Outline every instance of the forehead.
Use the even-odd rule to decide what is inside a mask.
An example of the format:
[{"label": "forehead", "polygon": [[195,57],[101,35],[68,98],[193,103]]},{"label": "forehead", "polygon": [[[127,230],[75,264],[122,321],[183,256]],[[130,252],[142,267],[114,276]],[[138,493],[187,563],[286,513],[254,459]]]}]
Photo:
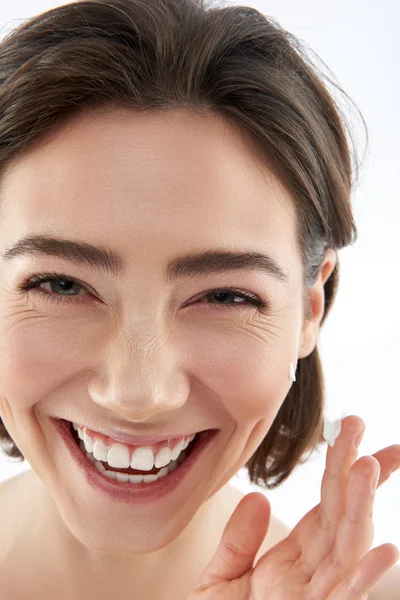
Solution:
[{"label": "forehead", "polygon": [[299,256],[295,238],[295,211],[293,201],[287,189],[265,164],[250,137],[233,124],[217,115],[208,116],[182,111],[145,114],[132,110],[115,108],[80,115],[72,119],[41,144],[17,160],[4,179],[2,205],[9,232],[23,229],[30,232],[74,233],[78,238],[103,242],[115,247],[115,231],[119,234],[120,248],[132,241],[132,236],[141,241],[163,242],[163,248],[174,250],[178,246],[203,249],[211,245],[241,245],[262,251],[273,247],[289,260]]}]

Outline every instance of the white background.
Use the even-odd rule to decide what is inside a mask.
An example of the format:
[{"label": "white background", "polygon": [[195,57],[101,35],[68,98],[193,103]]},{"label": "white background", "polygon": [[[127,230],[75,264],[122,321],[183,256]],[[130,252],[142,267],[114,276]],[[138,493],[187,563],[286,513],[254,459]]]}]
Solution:
[{"label": "white background", "polygon": [[[373,453],[386,446],[400,442],[399,346],[400,338],[399,283],[400,237],[398,229],[400,221],[400,204],[398,176],[400,163],[399,99],[400,95],[398,31],[400,4],[394,0],[369,1],[363,0],[336,0],[335,4],[315,0],[280,0],[232,2],[227,4],[246,4],[274,17],[285,28],[297,36],[319,55],[333,73],[336,80],[359,107],[367,123],[370,140],[358,187],[354,192],[353,201],[360,238],[355,245],[340,252],[341,280],[337,300],[320,334],[320,346],[326,379],[327,395],[327,411],[330,417],[339,418],[351,414],[358,414],[366,422],[366,431],[360,449],[360,456]],[[275,490],[265,492],[271,503],[273,513],[292,528],[320,499],[320,487],[324,466],[326,446],[319,450],[307,463],[298,467],[288,481]],[[374,546],[387,542],[395,543],[400,549],[400,470],[377,491],[374,514],[375,530]],[[0,0],[0,27],[2,36],[24,19],[67,2],[56,2],[49,0]],[[7,479],[31,467],[14,463],[0,452],[0,481]],[[365,139],[356,111],[347,105],[344,110],[351,114],[360,156],[364,157]],[[250,485],[243,469],[232,480],[232,485],[246,492],[263,489]]]}]

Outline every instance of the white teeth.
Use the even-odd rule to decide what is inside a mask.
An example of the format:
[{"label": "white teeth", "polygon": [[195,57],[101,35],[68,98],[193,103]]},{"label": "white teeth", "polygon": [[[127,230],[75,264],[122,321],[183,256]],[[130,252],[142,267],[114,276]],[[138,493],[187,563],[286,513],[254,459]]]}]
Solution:
[{"label": "white teeth", "polygon": [[98,438],[91,438],[86,429],[72,423],[74,430],[77,431],[79,439],[83,441],[85,451],[93,455],[96,460],[101,461],[108,462],[110,466],[117,468],[125,468],[130,467],[138,470],[149,471],[155,467],[160,468],[170,465],[172,461],[176,461],[181,454],[193,440],[196,434],[194,434],[185,440],[182,437],[173,449],[166,447],[162,448],[155,456],[152,448],[148,446],[136,448],[130,457],[130,451],[128,447],[121,443],[115,443],[108,447]]},{"label": "white teeth", "polygon": [[93,457],[99,461],[103,461],[107,462],[108,458],[108,449],[102,441],[98,439],[96,439],[94,443],[93,452]]},{"label": "white teeth", "polygon": [[140,474],[136,474],[134,475],[129,475],[129,482],[132,483],[141,483],[143,482],[143,478],[144,476]]},{"label": "white teeth", "polygon": [[185,450],[193,438],[189,438],[185,440],[182,446],[182,450]]},{"label": "white teeth", "polygon": [[186,440],[186,445],[184,445],[183,449],[187,449],[186,448],[194,439],[196,435],[196,433],[194,434],[188,438],[187,442]]},{"label": "white teeth", "polygon": [[122,444],[116,443],[109,447],[108,452],[107,461],[110,466],[117,468],[128,468],[130,465],[130,460],[129,451],[127,447]]},{"label": "white teeth", "polygon": [[143,481],[144,483],[149,482],[153,482],[159,479],[157,474],[150,474],[148,475],[143,475]]},{"label": "white teeth", "polygon": [[184,439],[182,438],[172,450],[171,453],[171,458],[172,460],[176,460],[178,457],[183,448],[184,443]]},{"label": "white teeth", "polygon": [[158,473],[157,472],[158,478],[161,478],[167,475],[169,471],[168,468],[169,467],[162,467]]},{"label": "white teeth", "polygon": [[169,448],[165,447],[158,452],[156,457],[155,460],[155,467],[159,468],[165,466],[169,464],[171,460],[171,451]]},{"label": "white teeth", "polygon": [[125,473],[115,472],[115,478],[117,481],[124,482],[128,482],[129,480],[129,474]]},{"label": "white teeth", "polygon": [[184,450],[180,455],[179,458],[170,462],[169,465],[162,468],[155,474],[144,475],[140,474],[131,474],[107,470],[103,465],[103,464],[94,458],[93,454],[87,452],[82,441],[80,447],[87,457],[96,467],[102,474],[111,479],[113,479],[123,483],[127,482],[130,483],[140,483],[144,482],[146,483],[153,482],[164,477],[169,473],[174,471],[179,464],[183,462],[186,457]]},{"label": "white teeth", "polygon": [[152,448],[148,447],[141,447],[134,450],[132,454],[132,458],[130,464],[131,468],[139,470],[149,471],[153,469],[154,465],[154,454]]},{"label": "white teeth", "polygon": [[84,432],[84,439],[83,439],[86,450],[91,453],[93,452],[93,441],[87,433],[85,429]]}]

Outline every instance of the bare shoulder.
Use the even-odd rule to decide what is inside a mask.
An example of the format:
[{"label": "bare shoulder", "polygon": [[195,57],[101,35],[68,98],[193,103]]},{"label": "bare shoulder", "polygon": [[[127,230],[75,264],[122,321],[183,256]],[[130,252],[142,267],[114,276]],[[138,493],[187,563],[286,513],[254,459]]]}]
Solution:
[{"label": "bare shoulder", "polygon": [[16,591],[13,587],[12,582],[14,578],[15,566],[15,551],[16,533],[18,529],[18,504],[17,500],[19,492],[21,480],[23,473],[0,482],[0,529],[1,533],[0,556],[0,576],[2,593],[4,598],[18,598]]},{"label": "bare shoulder", "polygon": [[399,600],[400,594],[400,565],[395,565],[390,569],[372,590],[369,596],[369,600]]},{"label": "bare shoulder", "polygon": [[[12,477],[2,481],[0,484],[0,501],[2,510],[7,511],[7,507],[12,508],[12,505],[15,505],[16,496],[22,492],[22,486],[29,483],[32,478],[32,469],[24,471]],[[12,498],[13,502],[10,502]]]},{"label": "bare shoulder", "polygon": [[[24,473],[20,473],[20,474],[8,479],[4,480],[0,483],[0,522],[2,526],[7,524],[9,522],[10,518],[15,512],[14,508],[15,506],[16,495],[18,494],[18,489]],[[3,526],[0,530],[4,531]]]},{"label": "bare shoulder", "polygon": [[25,486],[29,481],[31,476],[29,471],[25,471],[0,483],[0,529],[1,533],[0,556],[0,560],[3,564],[5,559],[10,553],[21,527],[21,502],[26,495]]}]

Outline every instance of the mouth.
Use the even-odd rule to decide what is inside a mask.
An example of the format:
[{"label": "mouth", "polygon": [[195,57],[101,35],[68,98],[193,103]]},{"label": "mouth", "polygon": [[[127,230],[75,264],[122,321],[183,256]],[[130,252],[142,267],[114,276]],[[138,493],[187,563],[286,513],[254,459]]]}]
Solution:
[{"label": "mouth", "polygon": [[[120,467],[111,467],[107,461],[95,459],[92,453],[87,452],[83,442],[79,437],[77,430],[74,429],[72,422],[66,421],[64,422],[69,425],[69,430],[75,442],[80,449],[93,464],[103,473],[112,472],[138,476],[157,475],[161,472],[167,474],[166,469],[167,467],[160,468],[155,466],[150,470],[144,471],[135,469],[131,467],[124,468]],[[197,443],[203,439],[211,431],[216,431],[214,430],[205,430],[196,433],[194,438],[179,456],[176,461],[171,461],[172,463],[176,463],[176,465],[172,464],[172,470],[174,470],[190,455]],[[167,472],[171,472],[169,468]]]},{"label": "mouth", "polygon": [[209,472],[209,465],[213,455],[212,449],[213,441],[217,436],[219,429],[209,429],[197,432],[193,439],[177,458],[161,469],[154,468],[150,471],[140,471],[130,468],[113,468],[107,462],[96,460],[92,453],[87,452],[83,442],[79,437],[71,422],[64,419],[50,418],[64,441],[71,457],[86,481],[90,488],[105,498],[122,503],[131,503],[140,504],[157,501],[172,494],[184,494],[187,489],[191,490],[203,480],[205,472]]}]

